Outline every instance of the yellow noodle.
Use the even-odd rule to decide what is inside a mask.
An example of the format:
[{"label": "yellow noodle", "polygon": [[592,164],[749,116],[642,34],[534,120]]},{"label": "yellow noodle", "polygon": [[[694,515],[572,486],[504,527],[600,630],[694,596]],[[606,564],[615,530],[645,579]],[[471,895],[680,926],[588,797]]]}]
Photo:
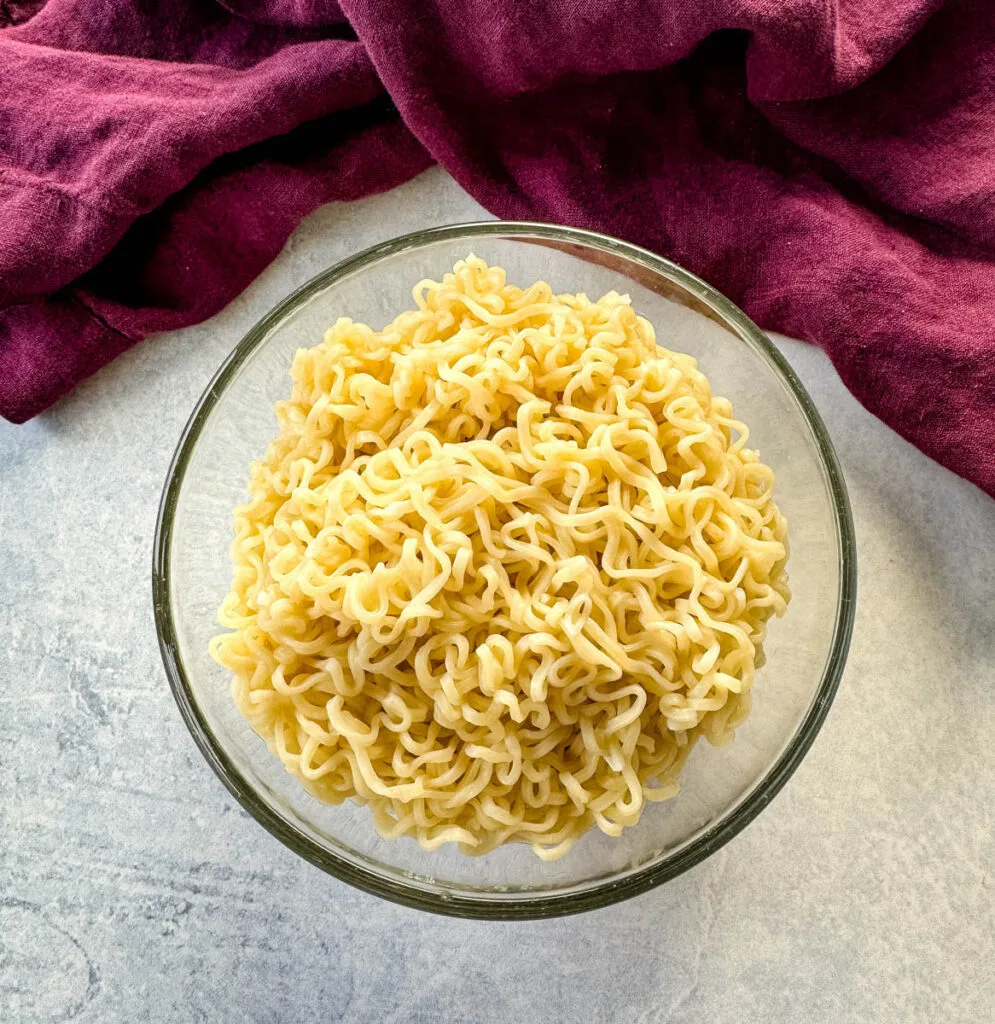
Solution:
[{"label": "yellow noodle", "polygon": [[341,318],[318,346],[294,357],[292,397],[276,405],[280,433],[251,471],[250,500],[235,511],[234,577],[218,619],[229,631],[212,640],[211,655],[233,673],[233,697],[240,711],[311,794],[332,804],[351,798],[371,805],[376,826],[384,836],[412,835],[428,850],[450,841],[477,855],[508,841],[527,841],[541,858],[559,857],[591,826],[613,836],[638,821],[645,802],[673,797],[682,768],[698,737],[725,744],[745,717],[768,618],[786,609],[786,525],[772,498],[773,474],[745,444],[749,433],[687,355],[657,347],[653,327],[614,291],[596,302],[536,283],[524,290],[506,283],[504,271],[471,256],[438,282],[422,281],[414,288],[416,306],[379,332]]}]

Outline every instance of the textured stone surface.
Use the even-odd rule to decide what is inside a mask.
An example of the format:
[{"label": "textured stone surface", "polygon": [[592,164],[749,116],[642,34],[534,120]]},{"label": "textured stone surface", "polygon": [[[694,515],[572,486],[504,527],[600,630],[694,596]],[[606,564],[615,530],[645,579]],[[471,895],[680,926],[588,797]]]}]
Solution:
[{"label": "textured stone surface", "polygon": [[127,354],[43,417],[19,428],[0,423],[0,1022],[244,1021],[457,1022],[624,1020],[630,1022],[856,1021],[971,1022],[987,1019],[994,1001],[992,915],[995,697],[995,503],[908,447],[856,404],[819,351],[788,341],[782,348],[813,394],[840,451],[855,508],[860,558],[860,600],[850,661],[836,705],[804,765],[762,816],[716,856],[663,888],[616,907],[575,918],[516,924],[453,921],[395,907],[328,878],[280,845],[236,806],[194,748],[170,696],[156,648],[149,583],[152,535],[160,488],[182,424],[215,367],[244,331],[286,292],[338,258],[384,238],[425,225],[479,218],[483,211],[437,170],[388,196],[320,211],[301,226],[278,261],[233,305],[207,324],[149,341]]}]

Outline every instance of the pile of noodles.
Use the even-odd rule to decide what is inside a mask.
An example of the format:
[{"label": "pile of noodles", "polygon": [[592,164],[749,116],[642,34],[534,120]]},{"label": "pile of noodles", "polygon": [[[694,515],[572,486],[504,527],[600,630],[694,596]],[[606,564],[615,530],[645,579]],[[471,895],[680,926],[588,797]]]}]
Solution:
[{"label": "pile of noodles", "polygon": [[557,858],[592,825],[613,836],[637,822],[645,803],[674,796],[682,767],[699,736],[724,744],[745,717],[768,617],[785,611],[786,525],[772,499],[773,472],[745,444],[748,432],[688,356],[657,347],[652,325],[633,311],[626,296],[554,295],[548,285],[509,286],[503,270],[470,256],[439,282],[423,281],[413,290],[417,305],[381,331],[341,318],[318,346],[295,355],[292,398],[276,405],[280,433],[251,471],[250,500],[235,511],[234,579],[218,620],[231,631],[213,639],[212,656],[232,673],[236,705],[290,771],[323,802],[367,802],[383,836],[413,835],[426,849],[453,840],[467,853],[483,853],[507,841],[527,841],[541,858]]}]

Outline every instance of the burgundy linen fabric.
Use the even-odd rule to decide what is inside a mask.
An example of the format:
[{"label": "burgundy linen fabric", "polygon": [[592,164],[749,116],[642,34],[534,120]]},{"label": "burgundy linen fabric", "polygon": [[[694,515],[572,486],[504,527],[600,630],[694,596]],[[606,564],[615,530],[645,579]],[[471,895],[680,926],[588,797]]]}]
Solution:
[{"label": "burgundy linen fabric", "polygon": [[5,1],[0,12],[0,128],[0,413],[13,421],[29,418],[145,334],[201,320],[219,309],[274,257],[299,218],[321,203],[386,190],[437,160],[493,214],[593,227],[647,246],[699,273],[745,308],[763,327],[819,343],[860,401],[924,451],[995,496],[995,5],[979,0],[511,0],[131,0]]}]

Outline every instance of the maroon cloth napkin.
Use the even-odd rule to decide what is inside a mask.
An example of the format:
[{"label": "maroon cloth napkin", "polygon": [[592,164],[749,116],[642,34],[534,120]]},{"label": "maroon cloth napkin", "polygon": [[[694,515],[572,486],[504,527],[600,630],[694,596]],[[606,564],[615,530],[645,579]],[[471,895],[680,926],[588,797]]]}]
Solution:
[{"label": "maroon cloth napkin", "polygon": [[199,321],[221,308],[274,257],[299,219],[320,204],[391,188],[436,160],[495,215],[586,225],[647,246],[699,273],[744,307],[763,327],[819,343],[859,400],[926,453],[995,494],[995,3],[932,0],[438,0],[131,0],[0,0],[0,111],[0,414],[17,422],[33,416],[145,334]]}]

